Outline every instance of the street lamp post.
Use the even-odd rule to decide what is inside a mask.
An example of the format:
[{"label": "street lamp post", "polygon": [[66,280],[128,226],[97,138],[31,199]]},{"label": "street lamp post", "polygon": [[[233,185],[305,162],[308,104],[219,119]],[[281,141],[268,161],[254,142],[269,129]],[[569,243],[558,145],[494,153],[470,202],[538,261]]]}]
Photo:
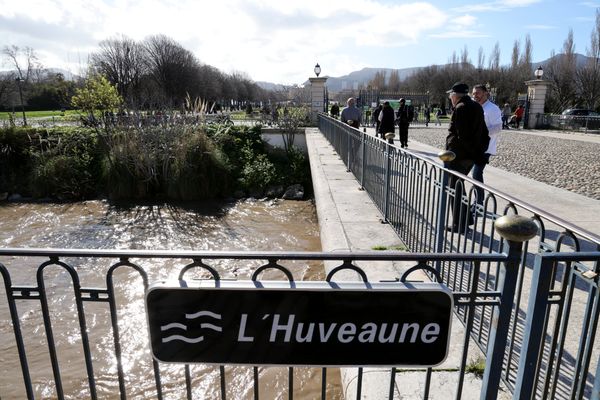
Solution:
[{"label": "street lamp post", "polygon": [[314,77],[308,77],[311,85],[311,119],[312,123],[316,125],[318,122],[318,113],[326,111],[327,104],[328,98],[328,94],[327,89],[325,85],[327,78],[326,76],[322,77],[318,77],[321,73],[321,66],[317,63],[313,70],[316,76]]},{"label": "street lamp post", "polygon": [[321,72],[321,68],[319,64],[317,63],[314,68],[314,72],[317,77],[319,76]]},{"label": "street lamp post", "polygon": [[524,82],[528,87],[524,121],[525,125],[524,126],[530,129],[535,129],[540,122],[539,119],[544,116],[545,98],[550,86],[550,82],[541,78],[544,73],[543,69],[540,65],[534,72],[535,79]]},{"label": "street lamp post", "polygon": [[15,78],[15,80],[17,83],[19,91],[21,107],[22,111],[23,121],[24,126],[28,125],[27,124],[26,116],[24,108],[23,96],[22,93],[21,82],[25,80],[23,78],[19,76],[20,77]]}]

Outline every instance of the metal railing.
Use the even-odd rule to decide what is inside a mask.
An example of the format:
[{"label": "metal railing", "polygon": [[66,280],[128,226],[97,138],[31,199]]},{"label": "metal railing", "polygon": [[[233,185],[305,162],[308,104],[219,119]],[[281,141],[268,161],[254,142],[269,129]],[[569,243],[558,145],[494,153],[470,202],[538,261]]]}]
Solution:
[{"label": "metal railing", "polygon": [[[135,347],[148,348],[146,320],[130,315],[132,310],[143,310],[143,295],[151,282],[170,277],[181,280],[205,278],[216,280],[228,279],[232,270],[244,263],[254,265],[250,279],[258,282],[269,273],[275,273],[279,279],[294,281],[294,262],[334,262],[337,266],[330,270],[325,280],[331,282],[339,271],[348,270],[355,272],[368,285],[368,269],[362,269],[359,264],[377,261],[409,261],[415,265],[397,279],[404,283],[415,270],[435,271],[434,266],[440,262],[447,264],[444,273],[459,274],[461,265],[468,263],[472,268],[465,278],[465,286],[453,291],[455,310],[465,318],[467,328],[462,336],[452,336],[451,341],[462,343],[455,398],[461,399],[469,353],[469,340],[483,327],[498,350],[488,352],[485,382],[481,390],[483,398],[495,398],[498,392],[503,357],[522,250],[523,224],[504,229],[503,235],[513,238],[503,242],[504,253],[477,254],[392,252],[388,253],[341,253],[228,252],[23,249],[0,249],[0,273],[4,283],[0,306],[7,311],[11,323],[5,324],[0,337],[0,356],[4,369],[0,391],[2,398],[152,398],[241,398],[252,393],[252,398],[312,398],[296,386],[294,368],[287,368],[287,387],[275,395],[262,393],[269,378],[265,368],[221,365],[216,367],[191,365],[175,366],[157,362],[146,352],[135,351]],[[482,288],[478,277],[488,264],[497,264],[503,276],[493,290]],[[320,399],[336,398],[328,381],[333,373],[326,368],[319,368]],[[392,367],[389,371],[389,400],[402,393],[394,381],[402,370]],[[478,308],[495,308],[494,314],[501,323],[492,325],[490,318],[478,325]],[[424,398],[428,398],[432,377],[432,368],[420,369],[425,378]],[[356,399],[362,398],[362,368],[358,368]],[[244,387],[240,393],[229,387],[241,380]],[[138,371],[131,365],[143,362],[146,366]],[[106,284],[92,287],[86,284],[102,281]],[[113,360],[107,364],[99,362],[98,358]],[[10,347],[15,347],[15,357],[10,357]],[[50,369],[52,376],[43,375]]]},{"label": "metal railing", "polygon": [[[600,348],[595,326],[598,321],[598,300],[600,248],[600,237],[509,195],[494,190],[464,175],[455,173],[428,159],[411,153],[320,114],[318,127],[332,145],[362,188],[367,192],[382,214],[382,220],[390,224],[411,251],[424,252],[470,252],[484,254],[500,252],[500,241],[494,227],[499,216],[517,214],[532,218],[538,226],[538,235],[526,242],[518,273],[506,355],[503,364],[502,380],[512,392],[519,389],[524,375],[533,374],[544,379],[535,381],[538,398],[570,398],[574,387],[580,398],[592,398],[593,387],[599,387],[600,375],[588,373],[598,367]],[[531,304],[537,297],[544,308],[542,347],[534,349],[537,364],[518,369],[523,346],[531,340],[531,328],[527,326]],[[468,262],[457,265],[440,262],[435,265],[445,284],[455,291],[467,289],[472,267]],[[535,272],[536,259],[547,254],[556,254],[556,264],[552,269],[550,288],[539,294]],[[483,351],[488,348],[489,335],[485,325],[490,313],[490,308],[482,305],[474,319],[475,331],[474,339]],[[478,287],[491,291],[496,289],[500,275],[497,263],[487,263],[479,271]],[[469,316],[457,311],[462,323],[469,324]],[[559,252],[569,254],[572,259],[559,258]],[[457,231],[447,231],[453,225],[458,226]],[[456,186],[448,186],[449,181],[455,182]]]}]

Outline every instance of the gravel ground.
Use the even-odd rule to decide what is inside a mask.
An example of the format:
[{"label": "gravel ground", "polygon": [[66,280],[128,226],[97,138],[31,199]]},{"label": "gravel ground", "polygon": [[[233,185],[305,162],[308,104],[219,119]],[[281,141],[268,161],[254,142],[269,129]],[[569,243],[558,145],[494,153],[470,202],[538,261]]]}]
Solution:
[{"label": "gravel ground", "polygon": [[[490,165],[514,173],[554,186],[568,190],[600,201],[600,161],[598,157],[600,153],[600,143],[589,142],[571,139],[565,134],[564,138],[541,136],[518,132],[514,130],[502,130],[498,146],[498,155],[491,159]],[[427,129],[422,127],[409,130],[409,138],[441,149],[444,148],[447,129]]]}]

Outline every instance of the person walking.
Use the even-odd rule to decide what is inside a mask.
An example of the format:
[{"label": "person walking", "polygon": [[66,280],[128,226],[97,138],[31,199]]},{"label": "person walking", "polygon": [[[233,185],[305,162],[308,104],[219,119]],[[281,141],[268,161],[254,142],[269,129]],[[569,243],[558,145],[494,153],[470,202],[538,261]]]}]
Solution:
[{"label": "person walking", "polygon": [[360,127],[361,117],[361,113],[359,109],[355,105],[356,103],[354,98],[350,97],[347,101],[347,106],[342,110],[340,118],[342,122],[347,124],[353,127],[358,129]]},{"label": "person walking", "polygon": [[509,120],[512,114],[511,108],[509,104],[505,103],[502,110],[502,129],[509,129]]},{"label": "person walking", "polygon": [[408,146],[408,131],[409,125],[412,120],[411,111],[407,105],[404,98],[401,98],[396,120],[399,127],[399,132],[401,147],[406,149]]},{"label": "person walking", "polygon": [[379,123],[378,132],[382,139],[385,139],[385,133],[395,133],[395,123],[394,125],[395,118],[395,114],[393,109],[388,101],[385,101],[383,105],[382,109],[378,116]]},{"label": "person walking", "polygon": [[334,118],[338,118],[339,116],[339,106],[337,103],[333,103],[333,104],[330,111],[332,117]]},{"label": "person walking", "polygon": [[382,104],[378,104],[373,113],[373,118],[375,125],[376,129],[375,130],[375,135],[376,137],[379,136],[379,131],[380,121],[379,116],[381,112],[383,107]]},{"label": "person walking", "polygon": [[[482,159],[476,159],[472,171],[472,178],[484,184],[483,173],[485,167],[489,162],[490,157],[497,154],[497,144],[498,136],[503,127],[502,113],[499,107],[489,99],[489,93],[486,86],[482,84],[478,84],[473,87],[472,95],[474,100],[481,105],[484,113],[484,119],[489,135],[489,144],[484,154]],[[477,203],[483,205],[484,191],[481,187],[476,187],[477,199]]]},{"label": "person walking", "polygon": [[[452,114],[446,140],[446,149],[454,152],[456,158],[444,165],[449,169],[465,175],[469,173],[476,161],[482,160],[489,144],[489,134],[485,123],[483,110],[480,104],[472,100],[468,95],[469,89],[466,84],[457,81],[448,92],[454,110]],[[464,180],[451,173],[448,186],[455,189],[454,200],[451,204],[453,212],[452,226],[449,226],[445,229],[455,232],[463,231],[466,226],[473,223],[472,214],[468,212],[468,206],[461,201],[465,195]]]},{"label": "person walking", "polygon": [[515,121],[516,127],[518,130],[521,121],[523,118],[525,109],[524,108],[522,104],[519,104],[516,110],[515,109],[515,114],[514,114],[516,118]]},{"label": "person walking", "polygon": [[435,114],[436,121],[435,125],[437,126],[437,125],[441,126],[441,123],[440,118],[442,114],[442,109],[439,107],[438,107]]}]

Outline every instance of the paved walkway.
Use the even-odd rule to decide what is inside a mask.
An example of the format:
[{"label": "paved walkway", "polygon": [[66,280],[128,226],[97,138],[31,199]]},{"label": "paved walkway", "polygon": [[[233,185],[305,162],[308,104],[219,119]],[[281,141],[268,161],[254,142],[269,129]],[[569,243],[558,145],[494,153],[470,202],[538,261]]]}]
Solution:
[{"label": "paved walkway", "polygon": [[[510,172],[491,166],[486,166],[484,173],[484,178],[487,186],[506,195],[531,205],[543,212],[555,215],[565,222],[579,227],[600,239],[600,201],[553,186]],[[420,127],[412,128],[409,132],[409,147],[406,151],[426,157],[441,164],[436,154],[443,149],[418,142],[419,132],[426,130],[447,130],[447,124],[440,127]],[[558,131],[547,131],[517,130],[521,133],[536,136],[559,138],[600,144],[600,135],[576,133],[565,133]],[[374,128],[367,128],[367,133],[374,135]],[[581,175],[586,175],[586,170],[580,170]]]}]

